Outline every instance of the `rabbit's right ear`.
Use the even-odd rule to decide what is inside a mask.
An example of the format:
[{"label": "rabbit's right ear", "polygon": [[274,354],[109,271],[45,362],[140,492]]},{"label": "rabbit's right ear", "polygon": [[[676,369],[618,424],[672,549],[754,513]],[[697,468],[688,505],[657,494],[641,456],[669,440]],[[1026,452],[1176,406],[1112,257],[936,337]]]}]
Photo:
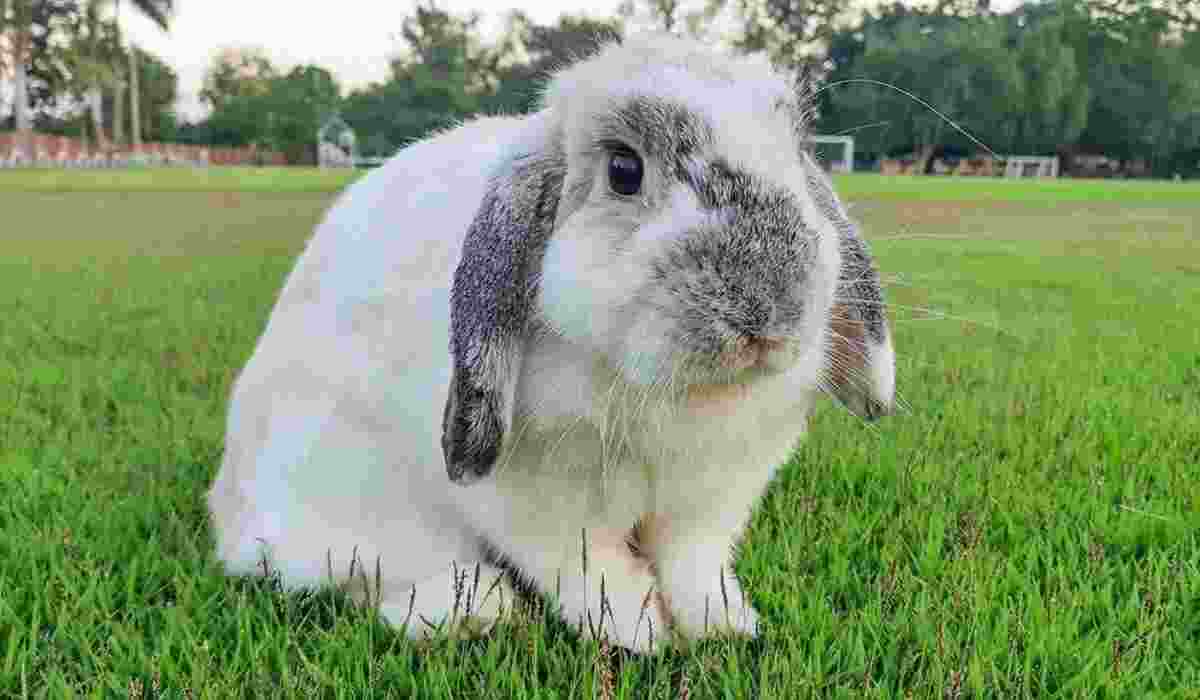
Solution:
[{"label": "rabbit's right ear", "polygon": [[893,411],[895,384],[895,358],[880,278],[868,245],[838,199],[827,176],[808,152],[801,156],[808,173],[808,184],[818,210],[837,228],[842,262],[829,325],[830,344],[829,348],[828,391],[852,412],[868,420],[874,420]]},{"label": "rabbit's right ear", "polygon": [[492,179],[467,233],[451,292],[451,335],[452,377],[444,410],[442,444],[448,477],[455,483],[468,485],[488,475],[494,467],[512,425],[516,387],[521,370],[523,350],[534,315],[546,243],[554,227],[565,171],[565,161],[561,147],[552,136],[547,136],[541,150],[513,158]]}]

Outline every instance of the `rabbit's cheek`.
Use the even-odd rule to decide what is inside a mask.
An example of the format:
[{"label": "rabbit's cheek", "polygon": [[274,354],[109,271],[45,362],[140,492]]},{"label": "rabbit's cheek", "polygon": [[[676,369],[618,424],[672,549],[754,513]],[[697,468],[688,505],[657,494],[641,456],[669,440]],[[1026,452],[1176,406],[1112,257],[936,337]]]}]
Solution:
[{"label": "rabbit's cheek", "polygon": [[551,325],[567,337],[576,339],[602,337],[609,328],[599,327],[604,322],[595,312],[596,307],[605,305],[610,300],[618,297],[624,292],[620,281],[603,274],[594,266],[583,263],[599,253],[599,243],[579,236],[555,236],[546,252],[540,291],[542,312]]},{"label": "rabbit's cheek", "polygon": [[632,245],[634,252],[643,259],[649,260],[659,256],[685,236],[688,231],[717,222],[715,212],[704,210],[693,188],[680,184],[672,188],[661,209],[650,219],[638,226],[633,236]]},{"label": "rabbit's cheek", "polygon": [[641,386],[650,386],[670,377],[672,369],[672,357],[676,349],[672,342],[670,333],[671,325],[669,321],[658,314],[646,311],[633,320],[620,348],[618,361],[622,374],[626,380]]}]

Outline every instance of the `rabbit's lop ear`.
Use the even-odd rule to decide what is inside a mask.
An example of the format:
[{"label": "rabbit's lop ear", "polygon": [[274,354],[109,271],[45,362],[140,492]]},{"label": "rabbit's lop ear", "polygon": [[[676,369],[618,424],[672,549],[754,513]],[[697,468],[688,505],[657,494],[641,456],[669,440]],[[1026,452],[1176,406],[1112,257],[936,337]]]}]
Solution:
[{"label": "rabbit's lop ear", "polygon": [[452,358],[452,377],[444,411],[442,445],[448,476],[453,483],[472,484],[492,472],[512,424],[516,387],[521,369],[524,346],[534,315],[545,245],[554,226],[566,164],[558,144],[539,144],[541,150],[517,156],[502,167],[492,179],[466,235],[462,255],[454,275],[451,296],[450,350]]},{"label": "rabbit's lop ear", "polygon": [[802,155],[808,172],[809,188],[821,213],[832,221],[838,232],[842,263],[828,330],[829,335],[826,389],[852,412],[871,421],[891,412],[894,400],[895,379],[894,352],[879,275],[866,242],[838,199],[827,177],[809,153]]}]

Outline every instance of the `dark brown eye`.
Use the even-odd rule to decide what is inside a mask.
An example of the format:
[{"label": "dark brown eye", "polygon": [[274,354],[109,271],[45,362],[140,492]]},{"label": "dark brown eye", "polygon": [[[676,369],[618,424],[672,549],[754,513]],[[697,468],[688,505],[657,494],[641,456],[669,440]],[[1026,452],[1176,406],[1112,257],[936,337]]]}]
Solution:
[{"label": "dark brown eye", "polygon": [[629,149],[624,148],[615,150],[610,154],[608,172],[610,187],[615,193],[625,196],[636,195],[641,189],[644,172],[642,160],[636,153]]}]

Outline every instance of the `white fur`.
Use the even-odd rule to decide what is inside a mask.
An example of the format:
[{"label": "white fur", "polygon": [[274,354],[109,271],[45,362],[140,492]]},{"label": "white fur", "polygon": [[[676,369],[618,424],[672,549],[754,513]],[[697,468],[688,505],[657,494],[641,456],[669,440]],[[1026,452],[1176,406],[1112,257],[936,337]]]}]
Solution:
[{"label": "white fur", "polygon": [[891,334],[888,332],[883,343],[870,349],[871,356],[867,364],[870,374],[869,383],[876,391],[875,399],[883,405],[891,407],[895,398],[895,353]]},{"label": "white fur", "polygon": [[[561,222],[546,253],[540,307],[552,331],[530,344],[517,390],[516,418],[495,475],[467,488],[449,483],[440,446],[442,408],[449,386],[449,289],[463,239],[496,164],[541,145],[553,123],[564,131],[569,159],[576,158],[589,111],[614,94],[579,87],[599,81],[630,92],[671,93],[709,110],[722,154],[764,177],[803,188],[803,175],[789,159],[760,120],[773,118],[742,105],[764,105],[784,84],[754,64],[730,64],[740,83],[704,83],[681,64],[695,59],[682,50],[658,72],[626,84],[625,76],[640,73],[618,62],[579,64],[551,89],[544,112],[532,118],[482,118],[412,146],[350,188],[331,209],[289,278],[256,350],[235,384],[228,422],[227,450],[209,499],[221,558],[232,572],[257,572],[264,557],[289,586],[315,586],[332,577],[344,578],[354,553],[370,572],[379,561],[384,581],[382,612],[417,636],[429,628],[422,622],[454,616],[453,571],[475,569],[482,534],[546,592],[557,593],[567,621],[601,621],[600,580],[613,615],[604,625],[618,643],[641,651],[665,635],[669,618],[685,637],[728,626],[752,634],[757,621],[731,572],[731,552],[757,499],[802,432],[813,402],[824,355],[822,343],[840,261],[832,225],[821,228],[821,256],[811,281],[813,312],[803,354],[787,370],[752,385],[699,390],[672,401],[662,392],[672,351],[655,316],[629,317],[625,303],[646,272],[645,261],[678,233],[670,227],[698,215],[695,198],[678,192],[660,220],[649,219],[636,239],[614,246],[604,236],[621,234],[639,214],[588,203]],[[646,519],[642,557],[633,557],[624,541],[636,521]],[[489,621],[502,612],[496,596],[470,612]],[[485,589],[499,572],[484,565]],[[584,576],[581,549],[586,537],[589,568]],[[824,221],[809,203],[809,221]],[[673,56],[670,42],[654,50]]]}]

